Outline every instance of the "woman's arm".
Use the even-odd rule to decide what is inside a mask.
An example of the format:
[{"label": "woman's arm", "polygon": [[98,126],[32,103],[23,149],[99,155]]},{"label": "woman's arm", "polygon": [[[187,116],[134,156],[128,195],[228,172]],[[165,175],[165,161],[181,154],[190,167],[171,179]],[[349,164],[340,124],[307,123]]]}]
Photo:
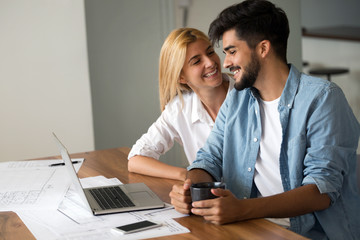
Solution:
[{"label": "woman's arm", "polygon": [[128,171],[131,172],[147,175],[152,176],[172,179],[184,181],[186,177],[187,172],[185,168],[177,167],[166,164],[160,161],[150,157],[140,156],[141,155],[138,155],[131,157],[128,162]]}]

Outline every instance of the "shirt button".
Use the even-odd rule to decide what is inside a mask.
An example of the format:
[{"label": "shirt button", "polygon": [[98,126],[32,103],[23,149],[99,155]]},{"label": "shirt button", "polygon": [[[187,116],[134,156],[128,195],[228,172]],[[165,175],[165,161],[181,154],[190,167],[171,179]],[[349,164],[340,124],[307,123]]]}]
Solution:
[{"label": "shirt button", "polygon": [[248,172],[252,172],[250,171],[252,170],[250,166],[248,169]]},{"label": "shirt button", "polygon": [[291,108],[291,104],[286,105],[289,107],[287,108]]},{"label": "shirt button", "polygon": [[256,138],[254,138],[253,141],[256,142],[259,140]]},{"label": "shirt button", "polygon": [[255,112],[256,116],[258,112],[256,109]]}]

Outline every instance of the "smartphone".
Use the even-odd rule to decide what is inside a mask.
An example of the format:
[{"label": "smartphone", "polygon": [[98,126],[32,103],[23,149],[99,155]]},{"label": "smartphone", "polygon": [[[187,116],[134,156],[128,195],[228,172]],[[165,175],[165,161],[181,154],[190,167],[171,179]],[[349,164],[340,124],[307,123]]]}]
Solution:
[{"label": "smartphone", "polygon": [[113,228],[113,230],[114,230],[123,234],[126,234],[140,231],[158,227],[162,225],[161,224],[146,220],[144,221],[143,221],[131,224],[124,225]]}]

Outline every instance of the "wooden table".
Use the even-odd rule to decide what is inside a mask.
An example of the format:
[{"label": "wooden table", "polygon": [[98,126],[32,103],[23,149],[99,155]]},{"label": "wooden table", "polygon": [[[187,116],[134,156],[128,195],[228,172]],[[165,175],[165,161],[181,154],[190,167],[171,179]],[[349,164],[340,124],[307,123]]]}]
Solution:
[{"label": "wooden table", "polygon": [[[299,235],[281,227],[264,219],[259,219],[240,222],[218,226],[205,222],[202,217],[191,215],[192,216],[176,219],[180,224],[189,229],[192,233],[181,234],[157,238],[154,239],[224,239],[265,239],[269,240],[274,239],[278,240],[281,239],[307,239]],[[108,178],[117,177],[122,183],[129,183],[144,182],[164,201],[170,203],[169,193],[173,184],[178,183],[178,181],[166,179],[151,177],[133,173],[129,173],[127,169],[127,155],[130,148],[114,148],[116,149],[100,150],[75,154],[71,154],[71,158],[86,158],[79,172],[79,177],[82,178],[93,176],[102,175]],[[0,212],[0,240],[5,239],[35,239],[31,233],[14,212]],[[53,158],[60,158],[58,157],[50,157]]]}]

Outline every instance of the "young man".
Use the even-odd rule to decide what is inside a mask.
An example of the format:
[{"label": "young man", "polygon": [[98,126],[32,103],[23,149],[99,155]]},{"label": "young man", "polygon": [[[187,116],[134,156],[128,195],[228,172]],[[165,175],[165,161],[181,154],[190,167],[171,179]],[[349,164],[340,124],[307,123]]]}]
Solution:
[{"label": "young man", "polygon": [[[174,206],[179,212],[201,215],[206,220],[216,224],[221,224],[255,218],[268,218],[300,234],[315,239],[355,239],[360,237],[360,197],[356,184],[356,151],[358,144],[360,127],[340,88],[331,82],[302,74],[292,65],[287,64],[286,56],[289,27],[286,14],[270,2],[258,0],[249,0],[225,9],[210,26],[209,35],[213,42],[217,42],[222,38],[225,55],[224,67],[229,68],[234,74],[236,89],[229,94],[218,114],[215,125],[204,147],[198,152],[196,161],[188,168],[188,176],[184,185],[175,185],[170,194]],[[219,198],[191,203],[189,188],[192,182],[218,181],[222,178],[226,181],[227,190],[219,189],[212,190]]]}]

